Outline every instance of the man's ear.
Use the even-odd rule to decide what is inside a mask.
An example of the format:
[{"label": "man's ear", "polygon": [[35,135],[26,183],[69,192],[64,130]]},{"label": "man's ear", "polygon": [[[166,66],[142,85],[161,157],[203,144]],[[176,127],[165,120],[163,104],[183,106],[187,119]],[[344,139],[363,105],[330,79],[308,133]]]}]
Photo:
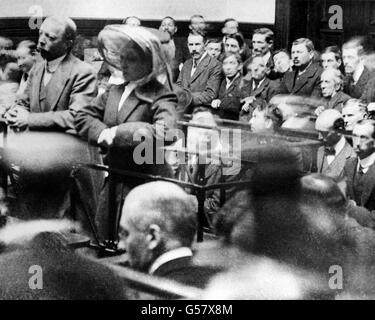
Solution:
[{"label": "man's ear", "polygon": [[178,30],[178,28],[176,26],[174,29],[174,34],[176,34]]},{"label": "man's ear", "polygon": [[148,229],[148,233],[146,237],[148,244],[148,248],[151,250],[155,249],[159,244],[161,240],[161,230],[159,226],[155,224],[151,224]]},{"label": "man's ear", "polygon": [[268,41],[268,44],[270,51],[273,47],[273,40],[269,40],[271,41]]}]

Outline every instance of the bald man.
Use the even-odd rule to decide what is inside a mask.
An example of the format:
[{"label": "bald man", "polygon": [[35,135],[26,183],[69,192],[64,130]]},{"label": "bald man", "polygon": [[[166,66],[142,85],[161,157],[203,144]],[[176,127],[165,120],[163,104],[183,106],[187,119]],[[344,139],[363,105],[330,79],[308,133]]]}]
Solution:
[{"label": "bald man", "polygon": [[159,181],[144,184],[132,189],[125,200],[120,221],[120,241],[123,241],[128,255],[128,262],[132,268],[157,276],[164,277],[187,284],[200,287],[204,286],[214,272],[212,269],[197,266],[193,262],[192,246],[197,226],[196,205],[195,199],[178,186],[172,183]]},{"label": "bald man", "polygon": [[317,162],[318,172],[335,179],[338,181],[343,177],[344,171],[343,172],[346,160],[352,157],[356,157],[356,154],[341,132],[345,131],[344,121],[339,111],[333,109],[329,109],[322,112],[318,117],[315,124],[315,128],[319,133],[320,139],[322,140],[323,146],[318,149]]},{"label": "bald man", "polygon": [[95,73],[91,66],[75,57],[71,54],[76,34],[76,24],[69,18],[52,16],[45,19],[40,28],[37,48],[43,60],[37,63],[30,73],[22,106],[14,107],[7,115],[7,119],[11,126],[19,130],[23,130],[27,128],[31,130],[56,131],[76,134],[74,123],[74,118],[78,110],[84,106],[88,105],[97,94]]},{"label": "bald man", "polygon": [[[68,158],[72,157],[82,162],[91,162],[90,152],[86,144],[79,140],[71,137],[76,134],[74,119],[78,110],[90,104],[91,100],[97,95],[95,72],[91,66],[75,57],[71,52],[76,35],[76,24],[69,18],[53,16],[46,18],[40,27],[37,48],[42,58],[32,68],[29,75],[24,97],[6,115],[9,125],[19,132],[28,129],[25,133],[17,135],[18,139],[32,136],[32,131],[44,134],[45,140],[57,146],[59,141],[53,139],[60,133],[62,140],[73,140],[71,148],[59,155],[62,162],[67,162]],[[91,173],[84,169],[77,170],[74,181],[78,183],[72,187],[71,167],[65,163],[67,170],[54,164],[38,173],[26,172],[28,176],[21,179],[22,186],[19,198],[25,204],[23,210],[28,217],[37,217],[54,218],[66,216],[73,217],[81,216],[85,221],[87,215],[95,212],[96,196],[94,185],[99,185],[100,181],[93,182]],[[48,157],[50,151],[46,150],[42,157]],[[71,187],[78,188],[79,192],[71,192]],[[43,145],[43,140],[37,140],[38,146]],[[76,209],[73,208],[72,203],[77,203]],[[75,200],[70,199],[72,194],[74,195]]]}]

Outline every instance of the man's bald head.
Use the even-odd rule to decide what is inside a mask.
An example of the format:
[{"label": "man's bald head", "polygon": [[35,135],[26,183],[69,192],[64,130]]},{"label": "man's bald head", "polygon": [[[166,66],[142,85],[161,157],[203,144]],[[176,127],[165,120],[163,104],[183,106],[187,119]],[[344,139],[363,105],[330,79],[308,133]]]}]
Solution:
[{"label": "man's bald head", "polygon": [[76,36],[76,32],[77,28],[75,24],[72,19],[66,17],[54,16],[50,16],[45,19],[42,24],[39,31],[38,49],[40,52],[42,57],[49,61],[53,60],[69,53],[73,47]]},{"label": "man's bald head", "polygon": [[324,110],[317,118],[315,126],[317,131],[330,131],[333,129],[334,125],[338,120],[338,119],[342,119],[341,113],[339,111],[332,109],[327,109],[329,110]]},{"label": "man's bald head", "polygon": [[120,225],[130,222],[139,228],[144,230],[154,223],[159,226],[161,231],[179,240],[184,245],[190,246],[193,240],[196,229],[196,211],[195,198],[189,195],[181,188],[177,185],[169,182],[159,181],[155,181],[138,186],[131,191],[126,198],[124,203]]},{"label": "man's bald head", "polygon": [[319,132],[321,140],[322,140],[325,146],[333,147],[337,144],[342,137],[342,135],[338,130],[344,131],[344,121],[339,111],[333,109],[329,109],[323,111],[318,117],[315,124],[315,129]]}]

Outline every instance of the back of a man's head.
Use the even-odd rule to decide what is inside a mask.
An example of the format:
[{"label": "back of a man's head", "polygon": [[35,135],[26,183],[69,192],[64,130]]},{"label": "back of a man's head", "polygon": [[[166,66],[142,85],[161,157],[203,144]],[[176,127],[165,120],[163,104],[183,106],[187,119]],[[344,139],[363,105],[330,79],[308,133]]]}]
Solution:
[{"label": "back of a man's head", "polygon": [[[156,181],[141,185],[133,189],[127,196],[123,207],[120,225],[127,235],[125,241],[130,258],[131,265],[133,258],[134,268],[143,269],[149,265],[160,255],[170,250],[176,249],[180,247],[191,247],[197,227],[196,210],[196,205],[193,199],[195,199],[178,186],[170,182]],[[149,251],[141,253],[140,250]],[[139,236],[135,239],[135,233]]]}]

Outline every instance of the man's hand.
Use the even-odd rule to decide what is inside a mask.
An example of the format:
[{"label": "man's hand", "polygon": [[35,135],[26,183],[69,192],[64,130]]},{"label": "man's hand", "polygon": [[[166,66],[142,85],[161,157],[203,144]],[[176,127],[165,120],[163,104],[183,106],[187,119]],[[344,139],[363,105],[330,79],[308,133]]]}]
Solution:
[{"label": "man's hand", "polygon": [[240,101],[240,102],[245,104],[242,106],[242,110],[245,112],[249,112],[250,108],[250,104],[254,101],[255,101],[255,97],[254,96],[250,96],[245,98]]},{"label": "man's hand", "polygon": [[318,117],[325,109],[325,107],[323,106],[318,106],[315,111],[315,113]]},{"label": "man's hand", "polygon": [[106,148],[110,147],[113,143],[114,138],[115,138],[117,126],[116,127],[108,128],[103,130],[99,136],[97,143],[101,146]]},{"label": "man's hand", "polygon": [[221,104],[221,100],[217,99],[213,100],[211,104],[212,108],[216,109],[219,108],[220,104]]},{"label": "man's hand", "polygon": [[16,107],[11,108],[4,116],[10,126],[14,128],[22,129],[26,129],[28,126],[28,117],[29,119],[30,112],[25,109],[24,108],[19,106],[14,106]]}]

